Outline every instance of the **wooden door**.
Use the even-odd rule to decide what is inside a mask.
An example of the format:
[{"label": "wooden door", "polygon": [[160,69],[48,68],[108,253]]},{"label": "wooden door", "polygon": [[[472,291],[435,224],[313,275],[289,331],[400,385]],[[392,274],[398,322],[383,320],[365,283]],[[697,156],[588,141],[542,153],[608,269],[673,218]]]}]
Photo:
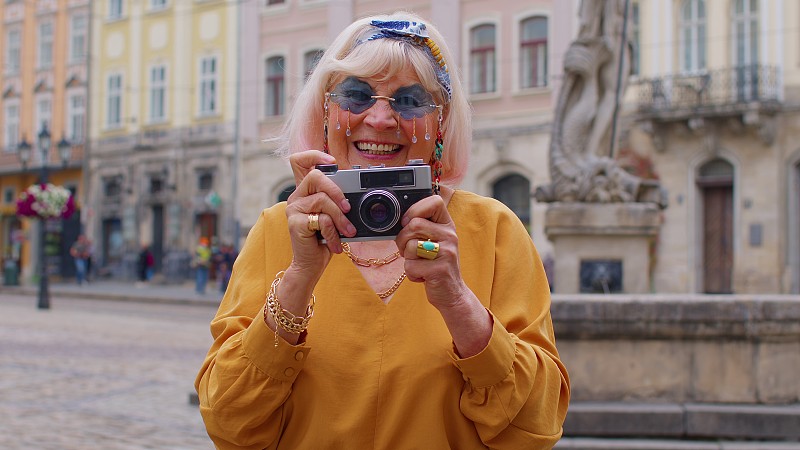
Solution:
[{"label": "wooden door", "polygon": [[704,216],[703,221],[703,263],[704,271],[703,275],[704,293],[721,293],[726,294],[732,292],[733,250],[733,190],[731,185],[724,186],[706,186],[703,190]]}]

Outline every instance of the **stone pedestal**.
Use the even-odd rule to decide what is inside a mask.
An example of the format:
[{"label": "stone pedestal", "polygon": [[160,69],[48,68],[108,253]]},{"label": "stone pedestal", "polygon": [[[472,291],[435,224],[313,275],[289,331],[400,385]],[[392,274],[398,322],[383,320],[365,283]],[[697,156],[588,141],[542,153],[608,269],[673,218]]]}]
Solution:
[{"label": "stone pedestal", "polygon": [[553,285],[555,293],[564,294],[603,292],[646,293],[650,291],[650,247],[660,228],[660,210],[657,205],[650,203],[616,203],[606,204],[584,203],[551,203],[548,207],[545,220],[545,232],[553,244],[555,264]]}]

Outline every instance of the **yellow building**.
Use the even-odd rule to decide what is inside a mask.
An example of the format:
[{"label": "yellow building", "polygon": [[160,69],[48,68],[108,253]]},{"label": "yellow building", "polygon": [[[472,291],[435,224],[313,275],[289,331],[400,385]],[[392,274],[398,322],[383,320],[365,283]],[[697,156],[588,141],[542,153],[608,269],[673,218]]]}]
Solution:
[{"label": "yellow building", "polygon": [[113,0],[94,3],[92,47],[93,51],[90,134],[93,148],[88,163],[90,174],[92,216],[87,224],[96,242],[99,269],[104,274],[132,277],[137,254],[142,245],[149,245],[155,256],[157,272],[162,271],[171,279],[187,274],[189,254],[200,237],[208,237],[214,242],[233,241],[237,227],[234,214],[236,159],[241,133],[237,126],[237,49],[240,28],[241,3],[218,0],[198,1],[154,0],[141,1]]},{"label": "yellow building", "polygon": [[[35,249],[39,243],[38,221],[16,218],[16,199],[22,191],[46,174],[53,184],[63,185],[73,191],[80,206],[83,202],[82,164],[86,131],[86,87],[88,82],[87,59],[89,28],[89,0],[56,0],[48,2],[34,2],[19,0],[8,0],[0,4],[0,47],[2,54],[0,65],[0,168],[0,252],[6,261],[11,260],[21,267],[24,279],[32,275],[37,264]],[[48,226],[47,265],[50,272],[66,277],[75,273],[68,249],[80,231],[80,212],[66,221],[52,221]],[[39,136],[43,129],[48,131],[51,144],[42,158]],[[32,151],[26,164],[21,157],[26,147]]]}]

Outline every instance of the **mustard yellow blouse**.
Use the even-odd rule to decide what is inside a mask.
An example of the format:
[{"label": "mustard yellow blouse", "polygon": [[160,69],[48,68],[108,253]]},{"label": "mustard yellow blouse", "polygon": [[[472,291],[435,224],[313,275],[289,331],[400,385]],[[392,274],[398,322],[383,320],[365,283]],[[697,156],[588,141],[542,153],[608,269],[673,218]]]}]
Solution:
[{"label": "mustard yellow blouse", "polygon": [[441,315],[427,301],[423,285],[405,280],[387,305],[378,298],[346,255],[335,255],[315,289],[316,305],[305,343],[293,347],[281,339],[276,349],[273,333],[262,320],[262,310],[270,283],[292,260],[284,203],[265,210],[249,234],[234,268],[230,285],[210,329],[215,340],[196,380],[201,412],[210,436],[219,449],[550,449],[560,437],[569,399],[569,379],[556,349],[549,310],[550,296],[542,264],[526,230],[514,214],[500,202],[457,190],[447,207],[457,227],[463,279],[494,317],[493,334],[487,347],[477,355],[462,360],[453,351],[452,341]]}]

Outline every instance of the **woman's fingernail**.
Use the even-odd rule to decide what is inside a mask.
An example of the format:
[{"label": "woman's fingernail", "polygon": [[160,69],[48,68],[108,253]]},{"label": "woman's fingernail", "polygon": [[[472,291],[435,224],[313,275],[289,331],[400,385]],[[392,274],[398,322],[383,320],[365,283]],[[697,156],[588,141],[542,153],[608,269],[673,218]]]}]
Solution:
[{"label": "woman's fingernail", "polygon": [[410,219],[404,216],[401,220],[401,226],[404,227],[409,223]]},{"label": "woman's fingernail", "polygon": [[341,202],[340,206],[343,212],[347,213],[350,209],[350,205],[349,200],[345,199],[344,198]]},{"label": "woman's fingernail", "polygon": [[350,236],[354,236],[356,233],[356,229],[352,224],[348,224],[346,228],[347,235]]}]

